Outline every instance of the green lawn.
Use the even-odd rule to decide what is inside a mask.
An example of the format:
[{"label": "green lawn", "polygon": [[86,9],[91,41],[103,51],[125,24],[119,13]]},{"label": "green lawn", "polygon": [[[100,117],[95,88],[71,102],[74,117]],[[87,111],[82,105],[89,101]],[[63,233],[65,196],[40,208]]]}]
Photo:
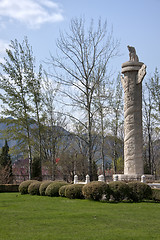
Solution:
[{"label": "green lawn", "polygon": [[55,198],[35,196],[25,195],[21,195],[18,193],[0,193],[0,240],[64,240],[62,239],[71,240],[140,240],[144,239],[147,240],[155,239],[160,240],[160,203],[117,203],[119,204],[97,202],[85,200],[72,200],[65,198]]}]

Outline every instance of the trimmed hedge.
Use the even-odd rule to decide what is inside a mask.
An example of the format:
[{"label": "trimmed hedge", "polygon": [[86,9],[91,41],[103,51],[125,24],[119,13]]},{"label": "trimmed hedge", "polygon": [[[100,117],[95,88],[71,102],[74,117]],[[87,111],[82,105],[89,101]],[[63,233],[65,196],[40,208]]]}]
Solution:
[{"label": "trimmed hedge", "polygon": [[36,182],[31,183],[28,188],[28,193],[31,195],[40,195],[39,189],[41,184],[42,183],[38,181],[34,181]]},{"label": "trimmed hedge", "polygon": [[91,182],[83,186],[82,192],[83,194],[86,199],[95,200],[97,201],[102,199],[105,194],[106,199],[109,200],[110,196],[110,189],[108,184],[104,182],[96,181],[92,181],[94,182]]},{"label": "trimmed hedge", "polygon": [[115,182],[110,182],[109,185],[110,191],[111,189],[111,194],[113,197],[115,201],[121,201],[125,199],[125,198],[129,198],[130,196],[130,191],[129,187],[125,182],[119,181],[113,181]]},{"label": "trimmed hedge", "polygon": [[15,184],[0,184],[0,192],[18,192],[19,190],[19,185]]},{"label": "trimmed hedge", "polygon": [[121,201],[126,198],[134,202],[139,202],[145,199],[152,199],[155,201],[160,201],[160,189],[153,189],[148,185],[144,183],[138,182],[130,182],[127,184],[124,182],[119,181],[115,182],[111,182],[108,184],[104,182],[96,181],[91,182],[85,185],[81,184],[74,184],[70,185],[66,182],[62,181],[52,181],[46,180],[48,181],[41,182],[34,180],[29,180],[22,182],[19,186],[15,184],[0,184],[0,192],[17,192],[18,190],[21,194],[44,195],[53,197],[53,196],[57,197],[58,196],[65,197],[73,199],[78,198],[76,199],[81,199],[85,198],[87,199],[100,201],[104,196],[105,200],[109,200],[112,195],[115,201]]},{"label": "trimmed hedge", "polygon": [[152,190],[150,186],[144,183],[140,182],[132,182],[128,183],[128,185],[130,189],[130,199],[134,201],[132,202],[139,202],[143,200],[144,199],[151,199],[152,195]]},{"label": "trimmed hedge", "polygon": [[83,192],[82,194],[82,189],[84,185],[82,184],[74,184],[70,185],[67,185],[65,189],[65,195],[67,198],[74,199],[84,199]]},{"label": "trimmed hedge", "polygon": [[37,182],[36,180],[26,180],[28,181],[23,181],[19,186],[19,192],[22,194],[28,194],[28,188],[30,184],[36,181]]},{"label": "trimmed hedge", "polygon": [[61,187],[68,184],[67,182],[61,181],[55,181],[53,182],[46,188],[45,193],[46,196],[54,197],[58,197],[59,195],[59,191],[60,187]]},{"label": "trimmed hedge", "polygon": [[39,191],[41,196],[45,196],[45,192],[46,188],[53,182],[50,180],[45,180],[47,181],[43,181],[40,186]]},{"label": "trimmed hedge", "polygon": [[69,185],[65,185],[61,187],[60,186],[59,192],[59,196],[64,197],[66,197],[65,193],[66,189],[66,187]]},{"label": "trimmed hedge", "polygon": [[160,189],[152,189],[152,199],[155,201],[160,201]]}]

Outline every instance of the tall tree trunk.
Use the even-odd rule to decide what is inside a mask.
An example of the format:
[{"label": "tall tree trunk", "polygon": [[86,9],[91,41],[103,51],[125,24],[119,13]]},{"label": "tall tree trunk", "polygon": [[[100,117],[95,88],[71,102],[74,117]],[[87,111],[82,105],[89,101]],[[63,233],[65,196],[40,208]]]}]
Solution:
[{"label": "tall tree trunk", "polygon": [[90,177],[91,182],[93,179],[92,164],[92,141],[91,126],[91,120],[90,115],[89,113],[88,120],[88,173]]},{"label": "tall tree trunk", "polygon": [[52,144],[52,181],[54,181],[56,176],[56,152],[55,145],[55,141],[53,141]]},{"label": "tall tree trunk", "polygon": [[105,165],[104,150],[104,128],[103,113],[103,109],[102,107],[100,111],[101,125],[101,150],[102,164],[102,171],[104,178],[105,182],[106,181],[105,170]]},{"label": "tall tree trunk", "polygon": [[33,179],[32,178],[32,155],[30,142],[29,131],[28,134],[28,151],[29,165],[29,180]]},{"label": "tall tree trunk", "polygon": [[38,124],[38,128],[39,142],[39,155],[40,159],[41,173],[39,177],[41,181],[42,179],[42,143],[41,128],[41,124],[39,114],[39,108],[38,103],[39,102],[35,101],[36,109],[37,120]]}]

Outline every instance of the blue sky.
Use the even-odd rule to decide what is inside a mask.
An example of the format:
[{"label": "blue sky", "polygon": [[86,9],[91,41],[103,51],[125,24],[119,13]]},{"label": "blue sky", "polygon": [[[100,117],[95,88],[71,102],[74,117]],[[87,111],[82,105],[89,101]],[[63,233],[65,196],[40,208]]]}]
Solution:
[{"label": "blue sky", "polygon": [[121,64],[129,59],[127,45],[131,45],[135,47],[140,61],[143,61],[147,66],[147,76],[153,73],[156,67],[160,68],[160,0],[136,0],[132,1],[126,0],[48,0],[0,0],[0,61],[5,55],[5,49],[10,41],[16,38],[20,43],[26,35],[31,45],[38,64],[50,56],[50,52],[54,55],[56,51],[55,41],[59,36],[59,32],[67,29],[69,25],[70,21],[73,17],[85,17],[87,24],[93,18],[96,22],[100,16],[102,20],[107,20],[109,29],[113,26],[113,34],[115,38],[120,40],[120,48],[121,56],[114,61],[113,66],[115,71],[121,71]]}]

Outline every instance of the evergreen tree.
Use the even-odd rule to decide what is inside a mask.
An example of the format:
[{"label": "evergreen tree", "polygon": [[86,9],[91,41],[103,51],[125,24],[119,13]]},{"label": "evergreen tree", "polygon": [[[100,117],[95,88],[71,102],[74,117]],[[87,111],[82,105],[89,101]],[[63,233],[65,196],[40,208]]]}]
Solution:
[{"label": "evergreen tree", "polygon": [[5,140],[5,144],[2,148],[2,152],[0,156],[0,165],[3,167],[5,167],[8,163],[10,161],[9,148],[7,141],[8,140]]},{"label": "evergreen tree", "polygon": [[13,179],[12,169],[12,165],[11,158],[9,152],[9,147],[7,141],[8,140],[5,140],[5,144],[2,148],[2,152],[0,156],[0,168],[1,182],[4,183],[12,183]]},{"label": "evergreen tree", "polygon": [[41,161],[40,157],[34,157],[32,163],[32,179],[35,179],[41,181],[42,179],[41,163]]}]

